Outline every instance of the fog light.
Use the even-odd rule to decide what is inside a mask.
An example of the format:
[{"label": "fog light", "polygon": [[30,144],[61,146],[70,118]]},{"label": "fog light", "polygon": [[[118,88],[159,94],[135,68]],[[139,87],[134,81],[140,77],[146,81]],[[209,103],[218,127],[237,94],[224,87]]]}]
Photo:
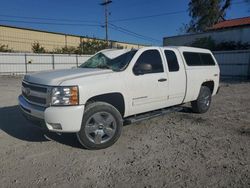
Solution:
[{"label": "fog light", "polygon": [[62,130],[62,127],[60,123],[48,123],[53,129]]}]

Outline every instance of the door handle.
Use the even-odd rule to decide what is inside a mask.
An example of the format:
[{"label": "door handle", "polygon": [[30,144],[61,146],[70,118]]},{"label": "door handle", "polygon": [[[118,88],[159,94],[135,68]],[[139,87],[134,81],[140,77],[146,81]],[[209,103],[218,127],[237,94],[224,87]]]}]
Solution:
[{"label": "door handle", "polygon": [[159,82],[164,82],[168,80],[166,78],[162,78],[157,81]]}]

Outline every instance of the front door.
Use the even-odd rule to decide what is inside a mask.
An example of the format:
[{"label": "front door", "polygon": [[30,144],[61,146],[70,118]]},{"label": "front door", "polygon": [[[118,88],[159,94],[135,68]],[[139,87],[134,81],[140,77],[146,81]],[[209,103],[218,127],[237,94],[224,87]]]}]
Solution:
[{"label": "front door", "polygon": [[134,65],[133,69],[133,73],[131,77],[131,80],[127,80],[130,89],[131,113],[136,114],[145,112],[165,107],[167,103],[168,81],[167,75],[165,71],[165,67],[163,64],[162,57],[160,51],[156,49],[148,50],[143,52],[139,57]]}]

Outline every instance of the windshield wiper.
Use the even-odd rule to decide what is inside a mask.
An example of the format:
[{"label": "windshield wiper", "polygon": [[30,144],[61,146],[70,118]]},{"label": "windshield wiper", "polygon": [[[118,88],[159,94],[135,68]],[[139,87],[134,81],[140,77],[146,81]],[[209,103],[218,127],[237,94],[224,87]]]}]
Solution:
[{"label": "windshield wiper", "polygon": [[109,66],[105,64],[106,65],[100,65],[96,66],[96,68],[105,69],[109,69],[113,70],[112,67]]},{"label": "windshield wiper", "polygon": [[117,71],[118,70],[114,70],[111,66],[105,65],[99,65],[94,67],[86,66],[80,66],[80,68],[94,68],[105,69],[109,69],[113,71]]}]

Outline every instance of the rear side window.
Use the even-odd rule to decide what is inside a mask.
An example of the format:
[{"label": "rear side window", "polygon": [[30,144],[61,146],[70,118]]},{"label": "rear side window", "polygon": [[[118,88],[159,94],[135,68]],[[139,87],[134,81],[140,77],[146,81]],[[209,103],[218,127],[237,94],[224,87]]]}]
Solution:
[{"label": "rear side window", "polygon": [[203,65],[215,65],[215,63],[211,55],[212,54],[201,53],[200,56],[203,63]]},{"label": "rear side window", "polygon": [[179,71],[179,66],[177,58],[175,52],[174,52],[170,50],[165,50],[164,52],[166,57],[168,66],[169,72],[174,72]]},{"label": "rear side window", "polygon": [[200,53],[188,52],[184,52],[183,54],[186,61],[187,65],[192,66],[208,66],[215,65],[215,63],[211,55],[212,54],[204,53]]},{"label": "rear side window", "polygon": [[134,70],[141,64],[150,64],[152,68],[153,69],[149,72],[146,73],[155,73],[164,72],[163,67],[162,60],[160,54],[158,50],[148,50],[144,52],[140,55],[140,56],[135,64],[134,69]]},{"label": "rear side window", "polygon": [[202,65],[202,63],[200,57],[198,53],[184,52],[183,54],[186,61],[187,65],[192,66],[198,66]]}]

